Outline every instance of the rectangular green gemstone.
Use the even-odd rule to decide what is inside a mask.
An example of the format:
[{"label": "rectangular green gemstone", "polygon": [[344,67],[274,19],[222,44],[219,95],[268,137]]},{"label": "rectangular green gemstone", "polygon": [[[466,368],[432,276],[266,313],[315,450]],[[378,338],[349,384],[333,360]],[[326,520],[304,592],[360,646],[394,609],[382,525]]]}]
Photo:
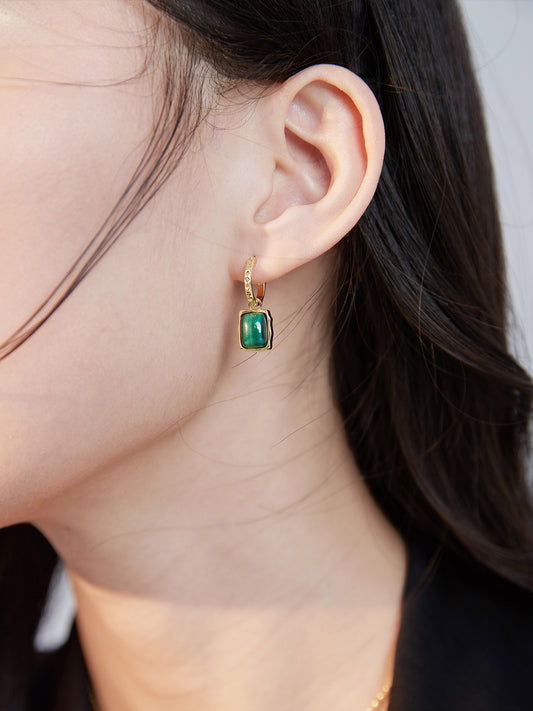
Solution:
[{"label": "rectangular green gemstone", "polygon": [[261,312],[246,312],[241,315],[241,326],[240,330],[242,347],[246,349],[257,349],[266,348],[268,341],[268,325],[266,315]]}]

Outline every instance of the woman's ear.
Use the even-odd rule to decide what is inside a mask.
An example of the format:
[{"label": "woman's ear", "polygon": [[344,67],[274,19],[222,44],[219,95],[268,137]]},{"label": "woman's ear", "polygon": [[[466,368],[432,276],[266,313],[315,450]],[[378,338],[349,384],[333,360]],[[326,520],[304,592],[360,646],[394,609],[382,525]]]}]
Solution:
[{"label": "woman's ear", "polygon": [[[247,165],[243,178],[258,186],[253,201],[248,200],[240,206],[238,242],[230,268],[232,278],[240,281],[246,259],[254,253],[258,258],[254,271],[254,281],[270,281],[319,256],[335,245],[357,222],[372,199],[382,169],[385,141],[384,128],[380,110],[373,93],[357,75],[340,66],[323,64],[311,66],[295,75],[257,101],[247,129],[253,131],[253,139],[269,157]],[[264,176],[250,174],[261,169]]]}]

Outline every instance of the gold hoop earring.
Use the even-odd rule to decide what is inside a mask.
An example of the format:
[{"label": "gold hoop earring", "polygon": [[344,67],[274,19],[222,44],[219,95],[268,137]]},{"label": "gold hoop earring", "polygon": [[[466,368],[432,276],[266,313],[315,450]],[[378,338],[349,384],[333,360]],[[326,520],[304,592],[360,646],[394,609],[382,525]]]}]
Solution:
[{"label": "gold hoop earring", "polygon": [[266,289],[266,283],[258,283],[257,296],[254,295],[252,280],[252,271],[258,259],[254,256],[248,259],[246,265],[244,273],[244,288],[249,308],[239,312],[238,330],[239,334],[239,345],[241,349],[252,351],[270,350],[272,346],[273,332],[273,325],[270,311],[261,308]]}]

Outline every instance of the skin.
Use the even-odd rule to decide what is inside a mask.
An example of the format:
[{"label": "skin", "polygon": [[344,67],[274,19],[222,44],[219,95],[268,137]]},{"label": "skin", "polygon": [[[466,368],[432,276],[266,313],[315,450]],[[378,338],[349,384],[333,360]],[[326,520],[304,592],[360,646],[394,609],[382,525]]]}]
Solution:
[{"label": "skin", "polygon": [[[333,247],[364,213],[379,179],[384,148],[383,122],[372,94],[359,78],[339,67],[321,65],[305,70],[251,103],[217,98],[174,174],[112,248],[40,330],[0,363],[0,524],[31,521],[48,537],[65,563],[77,597],[79,630],[91,674],[103,711],[230,709],[234,711],[364,709],[391,673],[407,562],[404,543],[369,495],[347,444],[328,380],[328,290],[319,288],[328,277]],[[53,289],[108,215],[127,184],[149,140],[159,98],[150,72],[137,76],[145,55],[151,14],[141,2],[126,0],[0,0],[0,138],[3,161],[0,195],[0,342],[5,341]],[[237,314],[246,304],[242,282],[247,257],[258,256],[252,280],[268,282],[264,305],[274,315],[274,350],[250,355],[237,347]]]}]

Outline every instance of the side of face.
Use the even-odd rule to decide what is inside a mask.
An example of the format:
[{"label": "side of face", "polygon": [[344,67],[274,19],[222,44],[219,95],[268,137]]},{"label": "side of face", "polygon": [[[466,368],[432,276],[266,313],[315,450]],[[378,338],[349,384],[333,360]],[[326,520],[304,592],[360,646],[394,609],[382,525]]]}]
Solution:
[{"label": "side of face", "polygon": [[[214,386],[233,323],[232,288],[224,263],[223,233],[233,229],[222,184],[223,167],[232,150],[230,133],[209,130],[198,137],[200,143],[186,154],[173,176],[84,280],[38,331],[0,364],[0,526],[28,519],[61,491],[116,459],[142,446],[204,404]],[[0,254],[0,344],[33,313],[57,285],[103,223],[127,185],[150,140],[157,101],[150,72],[136,78],[146,55],[147,21],[145,4],[121,0],[3,0],[0,6]]]},{"label": "side of face", "polygon": [[[290,370],[298,380],[301,346],[308,325],[294,314],[307,313],[313,324],[324,321],[327,304],[319,304],[320,313],[306,308],[325,279],[332,248],[352,229],[372,199],[381,172],[385,141],[383,122],[377,100],[363,80],[342,66],[312,65],[260,94],[243,85],[215,96],[207,83],[201,87],[212,103],[176,168],[115,243],[64,302],[32,336],[0,363],[0,525],[39,518],[53,500],[91,475],[106,471],[173,432],[178,443],[181,426],[214,402],[235,404],[231,415],[213,416],[205,439],[231,448],[219,431],[234,418],[243,382],[255,382],[259,371],[270,383]],[[153,37],[150,31],[154,18],[141,0],[0,0],[0,148],[3,159],[0,190],[0,345],[40,307],[103,224],[128,185],[151,140],[161,104],[158,58],[142,72]],[[280,324],[295,321],[299,331],[289,332],[269,354],[265,369],[238,348],[235,319],[243,304],[242,275],[248,256],[258,255],[253,282],[275,282],[267,300]],[[322,346],[325,330],[313,330],[317,352]],[[310,364],[316,352],[312,348],[304,352]]]}]

